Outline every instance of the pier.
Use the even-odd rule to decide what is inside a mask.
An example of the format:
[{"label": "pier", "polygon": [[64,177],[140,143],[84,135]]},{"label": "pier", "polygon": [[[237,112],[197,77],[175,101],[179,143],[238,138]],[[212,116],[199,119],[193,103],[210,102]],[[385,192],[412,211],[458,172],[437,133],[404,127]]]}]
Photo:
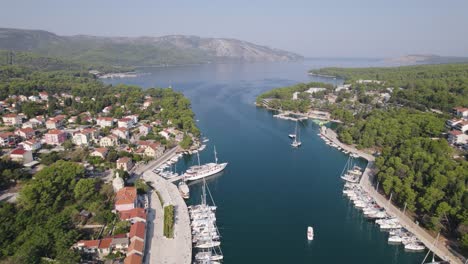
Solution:
[{"label": "pier", "polygon": [[373,155],[366,153],[351,146],[344,144],[338,140],[337,135],[333,130],[323,127],[321,130],[322,135],[340,147],[365,159],[369,162],[368,163],[361,178],[359,183],[366,192],[375,200],[377,204],[385,209],[387,213],[398,218],[401,225],[416,236],[426,247],[433,252],[440,258],[451,263],[463,264],[462,259],[456,255],[447,247],[445,239],[441,236],[436,246],[434,242],[435,238],[432,236],[424,229],[417,224],[397,207],[387,200],[387,198],[378,192],[373,186],[375,174],[375,169],[374,164],[375,158]]},{"label": "pier", "polygon": [[[155,190],[150,193],[150,198],[148,214],[146,251],[144,263],[169,264],[190,264],[192,260],[192,238],[190,226],[190,219],[187,206],[180,194],[176,185],[171,181],[166,180],[152,171],[178,154],[181,150],[178,146],[165,153],[159,158],[144,166],[139,167],[134,170],[135,173],[153,186]],[[173,205],[175,209],[174,234],[174,238],[167,238],[163,236],[164,206]]]}]

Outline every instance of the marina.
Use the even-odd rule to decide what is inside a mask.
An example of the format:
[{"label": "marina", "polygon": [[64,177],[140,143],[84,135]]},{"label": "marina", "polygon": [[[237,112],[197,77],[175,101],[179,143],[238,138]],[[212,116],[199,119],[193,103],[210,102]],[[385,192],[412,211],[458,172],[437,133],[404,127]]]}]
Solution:
[{"label": "marina", "polygon": [[[271,88],[309,80],[304,74],[311,66],[307,64],[255,64],[230,66],[210,65],[164,69],[155,69],[151,75],[126,79],[127,83],[151,87],[156,84],[163,86],[171,85],[188,96],[192,102],[200,130],[209,137],[206,149],[199,153],[201,163],[213,162],[213,143],[220,152],[220,160],[229,162],[229,169],[218,176],[214,175],[204,179],[216,201],[216,225],[220,232],[220,239],[224,263],[349,263],[412,264],[420,263],[426,253],[406,253],[403,247],[388,246],[388,235],[366,219],[342,193],[344,183],[339,176],[348,156],[325,144],[316,134],[320,132],[312,120],[302,120],[300,135],[303,144],[299,151],[293,151],[290,144],[292,140],[286,136],[294,131],[294,123],[272,118],[272,113],[252,106],[254,96]],[[190,198],[185,201],[189,205],[201,204],[202,180],[187,183],[190,189]],[[175,164],[180,174],[198,162],[196,155],[185,155]],[[306,232],[309,225],[314,228],[315,236],[313,241],[308,241]],[[199,250],[193,247],[193,240],[188,241],[193,249],[192,264]],[[362,159],[354,159],[362,169],[366,166]],[[182,200],[177,185],[172,184],[178,197]],[[150,263],[175,263],[162,261]],[[180,254],[187,255],[185,248]],[[279,239],[288,243],[278,243]],[[188,232],[191,236],[190,223]]]}]

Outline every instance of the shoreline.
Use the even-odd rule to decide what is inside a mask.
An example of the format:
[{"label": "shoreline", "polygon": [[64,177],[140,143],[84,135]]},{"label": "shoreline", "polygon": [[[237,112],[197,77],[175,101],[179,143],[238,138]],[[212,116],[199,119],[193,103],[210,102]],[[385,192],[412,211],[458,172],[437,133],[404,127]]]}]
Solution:
[{"label": "shoreline", "polygon": [[398,218],[402,226],[412,233],[424,244],[426,248],[433,252],[440,258],[451,263],[455,263],[462,264],[464,260],[452,252],[452,250],[446,246],[446,241],[448,241],[445,237],[441,236],[437,242],[437,247],[434,242],[436,238],[431,235],[423,228],[417,224],[397,207],[388,201],[386,197],[379,193],[373,186],[373,180],[375,176],[375,169],[374,165],[375,157],[372,155],[359,150],[353,147],[343,143],[337,138],[337,134],[332,129],[328,128],[322,127],[320,132],[325,137],[342,148],[363,158],[368,161],[367,165],[360,179],[359,184],[376,202],[380,206],[384,208],[386,212]]},{"label": "shoreline", "polygon": [[[279,112],[278,113],[273,115],[273,117],[281,119],[293,120],[294,121],[298,120],[313,119],[322,121],[338,123],[342,123],[342,121],[338,120],[332,119],[330,113],[325,111],[313,110],[306,113],[295,112],[291,111],[287,111],[275,109],[264,105],[260,105],[255,102],[254,105],[257,107],[263,108],[269,111]],[[298,118],[293,118],[288,116],[290,115],[294,115],[300,117]]]}]

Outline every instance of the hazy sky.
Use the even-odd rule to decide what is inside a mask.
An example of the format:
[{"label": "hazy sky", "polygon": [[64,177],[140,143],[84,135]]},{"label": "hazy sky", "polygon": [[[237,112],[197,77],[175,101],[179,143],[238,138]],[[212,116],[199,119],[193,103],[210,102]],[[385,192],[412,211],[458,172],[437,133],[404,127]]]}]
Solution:
[{"label": "hazy sky", "polygon": [[281,1],[269,0],[167,0],[163,1],[153,0],[74,0],[0,0],[0,27],[7,27],[48,30],[61,35],[82,34],[112,36],[157,36],[173,34],[183,34],[207,37],[230,37],[296,52],[306,56],[323,57],[390,57],[411,54],[431,54],[468,56],[468,0],[285,0]]}]

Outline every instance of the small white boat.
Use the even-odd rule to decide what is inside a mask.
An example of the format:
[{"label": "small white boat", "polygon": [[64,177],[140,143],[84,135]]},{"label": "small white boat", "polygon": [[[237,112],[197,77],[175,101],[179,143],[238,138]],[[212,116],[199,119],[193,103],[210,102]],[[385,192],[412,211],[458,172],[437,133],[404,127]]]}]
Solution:
[{"label": "small white boat", "polygon": [[398,236],[399,235],[395,235],[393,236],[389,236],[388,241],[389,244],[398,244],[402,243],[402,237]]},{"label": "small white boat", "polygon": [[314,238],[314,231],[312,227],[310,225],[307,229],[307,237],[309,241],[312,241]]},{"label": "small white boat", "polygon": [[423,251],[425,250],[425,246],[420,243],[409,243],[411,244],[406,244],[405,246],[405,250],[413,252],[418,252]]},{"label": "small white boat", "polygon": [[189,199],[190,193],[189,187],[188,186],[185,181],[181,181],[180,183],[179,181],[178,188],[181,195],[184,199]]}]

